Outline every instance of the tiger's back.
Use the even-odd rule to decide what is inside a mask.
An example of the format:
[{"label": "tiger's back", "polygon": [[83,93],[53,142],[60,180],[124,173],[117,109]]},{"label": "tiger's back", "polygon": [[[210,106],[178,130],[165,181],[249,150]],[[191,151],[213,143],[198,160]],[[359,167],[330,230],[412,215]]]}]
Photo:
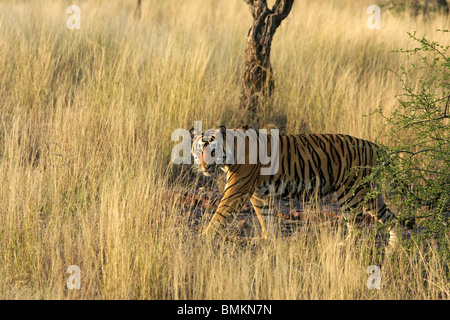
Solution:
[{"label": "tiger's back", "polygon": [[[345,190],[353,186],[364,177],[369,175],[372,167],[376,165],[376,147],[374,143],[347,135],[337,134],[306,134],[304,135],[293,135],[281,136],[279,140],[279,170],[274,176],[259,176],[259,187],[256,191],[259,196],[278,196],[282,198],[288,197],[295,198],[300,200],[313,193],[317,192],[322,196],[335,192],[342,198],[345,194]],[[357,170],[359,178],[355,180]]]}]

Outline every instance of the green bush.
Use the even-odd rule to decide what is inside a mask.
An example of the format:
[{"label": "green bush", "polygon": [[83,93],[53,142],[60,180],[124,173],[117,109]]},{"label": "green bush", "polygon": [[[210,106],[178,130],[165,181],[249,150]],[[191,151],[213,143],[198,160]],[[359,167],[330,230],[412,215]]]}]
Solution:
[{"label": "green bush", "polygon": [[424,14],[428,14],[434,12],[438,12],[449,13],[449,8],[447,0],[385,0],[382,4],[382,6],[393,12],[397,13],[408,12],[408,11],[412,14],[417,15],[420,13]]},{"label": "green bush", "polygon": [[[389,137],[389,147],[379,145],[383,151],[379,166],[374,172],[370,182],[382,187],[374,193],[384,192],[390,195],[390,201],[397,209],[400,219],[415,219],[420,227],[419,238],[437,240],[443,252],[448,255],[447,239],[449,234],[450,190],[449,166],[450,162],[449,110],[450,106],[450,59],[446,56],[450,46],[443,46],[436,42],[428,40],[425,36],[418,38],[415,32],[408,34],[417,46],[413,49],[397,51],[406,55],[409,65],[401,68],[401,73],[396,73],[403,86],[403,93],[397,97],[398,101],[398,106],[392,114],[385,116],[382,110],[378,110],[379,114],[386,118],[388,125],[382,134]],[[449,30],[437,30],[442,33]]]}]

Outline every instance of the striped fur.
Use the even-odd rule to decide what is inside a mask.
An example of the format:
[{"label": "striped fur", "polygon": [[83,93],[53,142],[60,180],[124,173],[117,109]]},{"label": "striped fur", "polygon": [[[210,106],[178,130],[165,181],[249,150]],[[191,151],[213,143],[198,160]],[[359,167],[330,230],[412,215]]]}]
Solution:
[{"label": "striped fur", "polygon": [[[313,194],[324,196],[335,192],[345,217],[350,226],[357,224],[362,220],[362,212],[364,208],[370,212],[383,224],[396,218],[395,214],[387,208],[381,195],[363,205],[362,203],[370,188],[362,186],[359,182],[371,173],[371,168],[376,165],[376,151],[377,147],[374,143],[347,135],[339,134],[311,134],[279,136],[279,171],[272,175],[260,175],[260,168],[265,166],[259,162],[251,164],[248,156],[256,152],[259,145],[253,147],[245,145],[245,163],[236,165],[237,143],[234,147],[234,164],[225,163],[219,164],[211,163],[211,154],[206,152],[205,148],[212,143],[216,143],[218,148],[222,148],[223,162],[226,157],[226,138],[231,132],[222,127],[215,130],[210,130],[194,137],[192,152],[198,163],[200,171],[207,175],[211,174],[217,165],[228,174],[224,195],[205,233],[213,233],[219,230],[235,216],[248,201],[252,203],[262,228],[264,238],[273,231],[273,225],[267,225],[265,220],[270,220],[270,205],[272,198],[286,198],[302,200]],[[236,135],[248,134],[247,143],[251,135],[256,139],[260,135],[257,131],[246,126],[240,128]],[[225,142],[215,141],[216,136],[220,133]],[[271,142],[269,134],[267,141],[269,147]]]}]

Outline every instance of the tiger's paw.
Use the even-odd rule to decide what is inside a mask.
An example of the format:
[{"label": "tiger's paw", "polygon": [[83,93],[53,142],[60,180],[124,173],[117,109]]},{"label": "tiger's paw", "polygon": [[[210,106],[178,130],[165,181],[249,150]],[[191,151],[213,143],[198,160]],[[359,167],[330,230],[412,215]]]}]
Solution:
[{"label": "tiger's paw", "polygon": [[350,241],[351,236],[349,233],[345,238],[345,239],[339,242],[338,245],[340,247],[344,247],[348,245]]},{"label": "tiger's paw", "polygon": [[215,237],[218,233],[216,229],[211,227],[211,225],[209,225],[204,231],[200,233],[199,238],[204,239],[211,239],[215,238]]},{"label": "tiger's paw", "polygon": [[338,242],[337,246],[338,245],[340,247],[345,247],[348,243],[348,241],[346,240],[345,240]]},{"label": "tiger's paw", "polygon": [[199,238],[202,239],[208,239],[212,238],[212,237],[211,233],[206,230],[205,230],[199,234]]}]

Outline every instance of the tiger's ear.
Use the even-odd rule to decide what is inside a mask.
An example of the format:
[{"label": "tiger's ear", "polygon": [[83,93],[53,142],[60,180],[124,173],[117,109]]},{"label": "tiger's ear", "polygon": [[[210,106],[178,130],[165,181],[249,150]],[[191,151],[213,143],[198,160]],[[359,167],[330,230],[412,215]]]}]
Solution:
[{"label": "tiger's ear", "polygon": [[218,129],[217,128],[216,132],[219,131],[220,131],[223,140],[226,140],[226,130],[227,130],[225,126],[224,125],[220,125]]},{"label": "tiger's ear", "polygon": [[220,124],[219,129],[224,136],[226,133],[227,128],[223,125],[221,125]]},{"label": "tiger's ear", "polygon": [[189,130],[191,137],[191,139],[194,140],[195,136],[197,136],[201,134],[199,131],[194,128],[192,128]]},{"label": "tiger's ear", "polygon": [[238,128],[238,129],[242,129],[242,130],[246,131],[250,129],[254,129],[252,127],[247,124],[248,125],[243,125]]}]

